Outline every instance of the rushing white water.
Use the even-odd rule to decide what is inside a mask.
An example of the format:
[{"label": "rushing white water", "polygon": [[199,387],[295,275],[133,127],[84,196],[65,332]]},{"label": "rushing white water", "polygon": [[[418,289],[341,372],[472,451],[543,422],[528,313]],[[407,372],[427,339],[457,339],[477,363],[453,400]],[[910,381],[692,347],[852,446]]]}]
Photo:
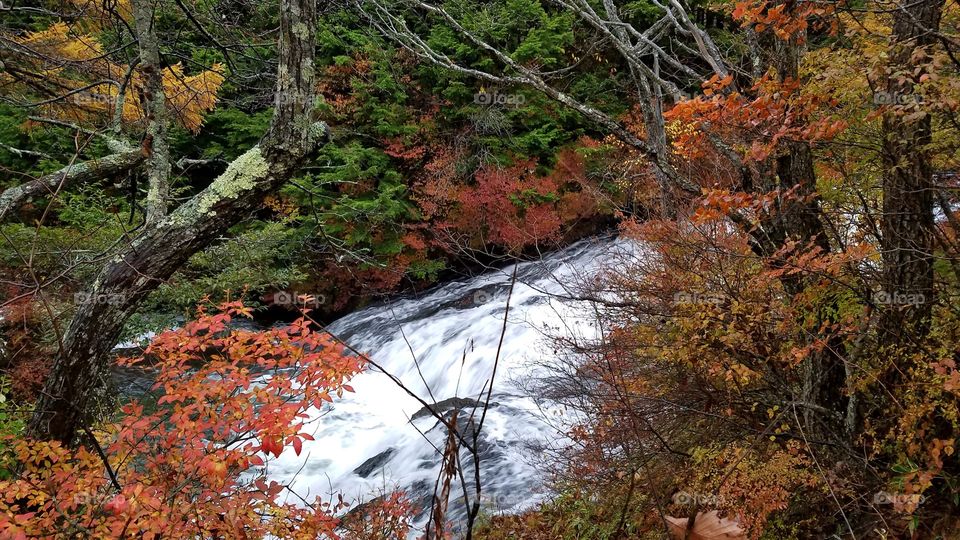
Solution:
[{"label": "rushing white water", "polygon": [[[582,303],[562,298],[569,286],[583,276],[593,273],[618,243],[608,239],[583,241],[536,261],[519,264],[495,380],[491,406],[483,425],[480,444],[482,497],[485,512],[514,512],[537,502],[542,495],[542,474],[538,472],[536,456],[529,455],[527,441],[562,443],[562,436],[546,423],[533,400],[517,391],[510,381],[521,380],[544,355],[554,354],[544,338],[544,331],[592,337],[596,331]],[[312,411],[315,420],[307,427],[317,440],[305,444],[300,457],[289,450],[267,465],[270,478],[285,483],[306,500],[341,492],[347,501],[366,500],[399,487],[422,506],[432,494],[439,471],[446,433],[434,416],[426,415],[410,420],[423,406],[382,373],[373,368],[350,381],[354,391],[321,411]],[[356,349],[365,353],[429,404],[454,397],[479,399],[490,379],[501,334],[513,266],[469,279],[445,284],[420,295],[362,309],[335,322],[327,329]],[[464,515],[458,484],[453,485],[450,513],[455,519]],[[420,524],[426,519],[427,510],[420,513]],[[469,463],[469,455],[463,450],[462,460]],[[461,413],[461,419],[472,411],[469,407]]]}]

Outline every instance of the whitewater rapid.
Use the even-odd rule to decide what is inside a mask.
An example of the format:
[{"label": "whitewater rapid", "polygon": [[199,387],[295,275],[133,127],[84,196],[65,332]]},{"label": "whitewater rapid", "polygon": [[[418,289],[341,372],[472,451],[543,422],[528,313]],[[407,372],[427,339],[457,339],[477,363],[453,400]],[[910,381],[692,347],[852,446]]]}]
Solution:
[{"label": "whitewater rapid", "polygon": [[[556,413],[517,389],[515,382],[529,377],[538,363],[556,354],[547,336],[566,335],[586,339],[596,338],[597,329],[585,304],[568,298],[580,281],[596,274],[620,243],[610,239],[590,239],[516,267],[516,274],[492,398],[481,436],[481,477],[484,513],[517,512],[545,498],[542,468],[528,444],[563,445],[564,437],[548,419]],[[350,381],[354,390],[322,410],[313,410],[307,429],[316,439],[305,444],[299,457],[291,449],[267,463],[269,478],[285,483],[307,501],[318,495],[328,500],[338,492],[349,502],[368,500],[399,487],[422,508],[432,493],[439,471],[446,432],[429,413],[410,420],[424,406],[382,373],[372,368]],[[327,330],[371,358],[429,404],[455,397],[481,399],[490,378],[503,325],[511,277],[515,269],[513,265],[468,279],[446,283],[420,294],[368,307],[336,320]],[[455,520],[464,518],[460,485],[454,484],[449,515]],[[417,524],[422,526],[427,510],[421,510]],[[470,456],[463,449],[460,459],[467,464]]]}]

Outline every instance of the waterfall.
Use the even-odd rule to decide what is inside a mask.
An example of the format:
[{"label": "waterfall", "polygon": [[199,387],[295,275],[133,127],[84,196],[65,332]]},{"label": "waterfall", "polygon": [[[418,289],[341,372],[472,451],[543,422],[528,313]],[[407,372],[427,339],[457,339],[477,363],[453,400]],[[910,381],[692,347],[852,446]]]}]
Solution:
[{"label": "waterfall", "polygon": [[[523,380],[543,358],[555,354],[545,336],[559,333],[594,338],[596,329],[584,304],[565,297],[570,286],[583,276],[593,275],[619,242],[609,239],[590,239],[533,261],[516,264],[516,275],[490,407],[479,440],[483,512],[517,512],[543,499],[543,480],[535,455],[530,455],[528,443],[563,444],[564,435],[550,424],[534,400],[518,391],[512,381]],[[305,429],[317,440],[305,443],[300,457],[289,450],[267,464],[270,478],[290,485],[291,489],[308,500],[341,492],[346,501],[369,500],[386,491],[402,488],[419,508],[418,523],[422,525],[430,511],[427,506],[438,475],[446,433],[442,425],[417,401],[382,373],[372,367],[349,382],[356,392],[346,394],[321,410],[312,410],[312,419]],[[481,397],[490,378],[500,339],[514,265],[469,279],[442,284],[424,293],[371,306],[338,319],[327,330],[374,360],[425,401],[448,407]],[[452,485],[449,518],[462,521],[465,515],[459,483]],[[463,463],[470,463],[469,453],[461,449]],[[470,414],[470,406],[461,412],[461,419]]]}]

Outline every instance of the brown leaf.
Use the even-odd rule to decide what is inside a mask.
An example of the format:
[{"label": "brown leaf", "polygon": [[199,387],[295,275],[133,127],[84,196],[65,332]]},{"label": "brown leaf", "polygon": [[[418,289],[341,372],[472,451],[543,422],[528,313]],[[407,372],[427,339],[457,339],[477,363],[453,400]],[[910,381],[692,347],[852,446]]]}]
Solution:
[{"label": "brown leaf", "polygon": [[[708,512],[699,512],[696,516],[693,529],[690,534],[689,540],[747,540],[747,535],[735,520],[719,517],[716,510]],[[670,530],[671,537],[676,540],[685,540],[689,518],[678,518],[670,516],[664,516]]]}]

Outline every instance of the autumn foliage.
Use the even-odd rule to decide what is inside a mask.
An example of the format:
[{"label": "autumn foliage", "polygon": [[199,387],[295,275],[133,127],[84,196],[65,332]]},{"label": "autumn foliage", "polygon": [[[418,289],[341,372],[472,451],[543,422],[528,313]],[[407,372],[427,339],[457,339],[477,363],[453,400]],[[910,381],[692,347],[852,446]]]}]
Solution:
[{"label": "autumn foliage", "polygon": [[[248,307],[231,302],[215,313],[200,312],[197,320],[157,336],[141,358],[122,360],[123,365],[151,371],[155,376],[156,402],[143,399],[125,404],[114,420],[90,428],[84,445],[66,449],[58,443],[13,439],[5,441],[4,468],[20,470],[20,475],[0,482],[0,538],[206,538],[338,538],[336,513],[344,508],[342,501],[310,500],[293,504],[285,486],[265,478],[264,461],[290,448],[299,455],[304,440],[311,440],[308,410],[322,408],[350,388],[345,381],[363,369],[363,361],[347,354],[327,335],[313,330],[303,317],[286,327],[257,332],[231,328],[232,319],[251,316]],[[405,529],[403,496],[393,495],[371,511],[375,530],[386,531],[380,538],[398,538]]]},{"label": "autumn foliage", "polygon": [[589,217],[596,211],[597,204],[591,194],[583,188],[586,183],[583,159],[573,149],[560,152],[558,163],[549,175],[538,174],[536,164],[530,160],[522,160],[508,167],[489,166],[479,170],[475,176],[475,185],[466,185],[457,189],[450,202],[454,206],[446,221],[439,224],[440,228],[452,228],[465,234],[476,230],[479,224],[483,242],[516,250],[532,245],[559,241],[562,236],[564,226]]},{"label": "autumn foliage", "polygon": [[[86,16],[71,24],[60,20],[46,28],[13,38],[14,43],[30,49],[13,49],[42,51],[43,55],[20,54],[15,58],[22,63],[21,70],[27,67],[43,75],[42,79],[18,70],[15,74],[0,73],[0,82],[15,92],[27,92],[32,88],[44,88],[68,93],[67,99],[39,103],[44,112],[55,118],[86,125],[96,125],[106,120],[112,120],[125,126],[143,124],[146,120],[144,86],[144,74],[111,60],[108,50],[97,33],[114,12],[129,22],[132,18],[129,2],[119,2],[112,6],[81,0],[75,0],[72,7],[83,10]],[[194,74],[186,73],[181,62],[167,66],[162,72],[162,84],[172,117],[183,127],[193,132],[199,132],[205,114],[213,110],[217,101],[217,94],[225,79],[223,65],[215,64]],[[129,70],[129,79],[124,86],[110,83],[111,80],[125,80]],[[119,110],[120,118],[114,118]]]},{"label": "autumn foliage", "polygon": [[[960,3],[937,0],[838,2],[723,0],[704,2],[545,2],[538,0],[419,2],[381,0],[324,4],[314,45],[317,100],[309,118],[327,123],[335,137],[309,153],[288,184],[245,212],[224,243],[193,257],[158,289],[122,315],[168,315],[210,293],[249,286],[275,305],[282,289],[318,292],[331,316],[385,292],[426,288],[445,272],[544,251],[617,222],[618,245],[631,245],[599,275],[563,280],[577,299],[590,300],[599,339],[564,332],[523,383],[542,401],[565,409],[564,442],[541,453],[553,471],[553,500],[519,515],[494,517],[478,529],[485,540],[646,539],[954,538],[960,524],[960,312],[955,308],[960,291]],[[153,394],[91,414],[75,448],[8,435],[0,441],[0,538],[402,538],[409,534],[412,502],[399,492],[350,509],[341,500],[304,500],[266,475],[271,457],[304,450],[316,412],[338,398],[365,365],[304,319],[259,333],[235,327],[251,310],[233,302],[157,337],[143,356],[121,364],[154,375]],[[59,10],[3,4],[0,121],[0,150],[11,188],[75,163],[100,163],[104,144],[152,152],[144,65],[137,67],[130,1],[67,0]],[[96,283],[90,274],[121,245],[151,228],[136,220],[145,188],[141,165],[46,191],[19,204],[20,222],[0,226],[5,241],[0,384],[0,432],[23,432],[6,414],[31,408],[74,308],[67,297]],[[290,97],[269,92],[277,59],[264,45],[278,27],[272,3],[155,2],[161,84],[171,119],[172,206],[210,185],[231,157],[268,140],[269,109]]]}]

